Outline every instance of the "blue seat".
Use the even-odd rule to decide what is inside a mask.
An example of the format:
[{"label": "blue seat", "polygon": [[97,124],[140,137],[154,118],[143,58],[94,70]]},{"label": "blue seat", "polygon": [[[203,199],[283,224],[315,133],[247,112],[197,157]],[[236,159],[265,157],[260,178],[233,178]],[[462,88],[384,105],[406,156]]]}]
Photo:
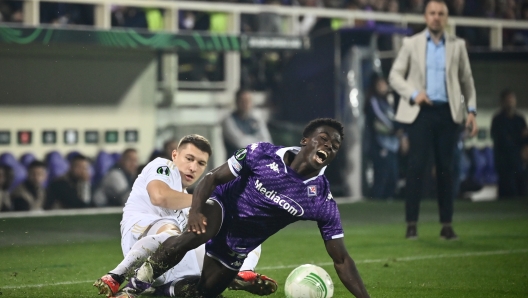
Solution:
[{"label": "blue seat", "polygon": [[25,180],[27,176],[27,171],[25,167],[17,161],[13,154],[9,153],[4,153],[0,155],[0,164],[8,166],[12,169],[13,173],[13,181],[9,189],[9,191],[13,190],[13,189]]},{"label": "blue seat", "polygon": [[485,184],[484,183],[484,180],[486,164],[486,160],[484,156],[480,154],[480,150],[477,147],[473,147],[469,149],[469,156],[471,161],[472,167],[472,175],[473,181],[481,185]]},{"label": "blue seat", "polygon": [[97,186],[100,182],[104,176],[115,164],[116,163],[114,155],[103,151],[100,151],[97,155],[95,160],[92,179],[92,184],[97,187]]},{"label": "blue seat", "polygon": [[50,151],[46,156],[45,160],[47,165],[48,171],[48,181],[50,181],[55,178],[63,175],[66,174],[69,168],[69,164],[68,162],[59,152],[55,151]]},{"label": "blue seat", "polygon": [[484,170],[483,180],[484,184],[495,184],[498,182],[498,178],[494,165],[494,157],[493,148],[489,147],[484,147],[486,148],[482,148],[480,153],[482,157],[482,158],[486,160],[486,164]]},{"label": "blue seat", "polygon": [[27,169],[32,162],[36,160],[36,158],[34,154],[30,153],[24,153],[19,159],[19,163],[21,164]]}]

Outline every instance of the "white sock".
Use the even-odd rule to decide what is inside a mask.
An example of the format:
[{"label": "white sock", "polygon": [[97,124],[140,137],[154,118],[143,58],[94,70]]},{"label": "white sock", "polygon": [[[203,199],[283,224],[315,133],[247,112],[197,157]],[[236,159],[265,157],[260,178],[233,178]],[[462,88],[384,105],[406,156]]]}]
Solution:
[{"label": "white sock", "polygon": [[240,271],[246,271],[250,270],[251,271],[255,271],[255,267],[257,266],[261,253],[261,247],[259,244],[259,246],[249,253],[243,264],[240,269]]},{"label": "white sock", "polygon": [[[152,283],[154,279],[153,276],[153,270],[151,265],[150,262],[146,261],[148,262],[144,262],[137,272],[137,279],[144,282]],[[150,257],[147,259],[150,260]]]},{"label": "white sock", "polygon": [[133,245],[131,249],[124,258],[122,262],[114,269],[108,272],[115,274],[124,276],[131,275],[134,269],[141,264],[146,261],[149,256],[168,238],[174,235],[171,231],[166,231],[159,234],[152,235],[148,235],[143,238],[139,240]]}]

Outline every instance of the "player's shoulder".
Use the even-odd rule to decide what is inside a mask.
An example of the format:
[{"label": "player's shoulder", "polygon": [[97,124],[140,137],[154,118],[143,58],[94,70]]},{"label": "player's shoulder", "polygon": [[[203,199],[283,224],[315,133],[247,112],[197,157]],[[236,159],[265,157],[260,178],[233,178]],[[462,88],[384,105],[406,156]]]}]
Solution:
[{"label": "player's shoulder", "polygon": [[240,151],[245,152],[249,155],[253,156],[266,155],[270,155],[274,154],[283,147],[281,146],[277,146],[273,144],[266,142],[256,142],[258,143],[253,143],[248,145],[245,149]]},{"label": "player's shoulder", "polygon": [[150,171],[154,170],[158,172],[166,172],[166,173],[178,171],[177,167],[176,166],[173,162],[169,160],[164,158],[158,157],[150,162],[146,165],[143,171]]}]

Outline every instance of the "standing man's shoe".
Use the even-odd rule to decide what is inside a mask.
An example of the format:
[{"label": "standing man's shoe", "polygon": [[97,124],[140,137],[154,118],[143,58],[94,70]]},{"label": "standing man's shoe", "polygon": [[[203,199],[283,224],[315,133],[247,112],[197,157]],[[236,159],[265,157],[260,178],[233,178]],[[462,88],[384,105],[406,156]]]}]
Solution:
[{"label": "standing man's shoe", "polygon": [[458,238],[458,237],[451,226],[444,226],[441,231],[440,233],[440,237],[443,239],[448,240],[457,240]]},{"label": "standing man's shoe", "polygon": [[416,239],[418,238],[416,225],[408,225],[407,228],[405,238],[408,239],[412,239],[410,240]]}]

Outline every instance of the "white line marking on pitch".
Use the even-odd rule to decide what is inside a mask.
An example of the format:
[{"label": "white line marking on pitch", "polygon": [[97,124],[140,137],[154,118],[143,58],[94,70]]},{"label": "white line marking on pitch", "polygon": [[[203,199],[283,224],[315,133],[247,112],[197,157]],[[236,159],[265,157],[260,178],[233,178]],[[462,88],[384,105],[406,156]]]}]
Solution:
[{"label": "white line marking on pitch", "polygon": [[[421,256],[407,257],[384,259],[373,259],[361,260],[354,262],[357,264],[391,262],[402,262],[419,260],[463,257],[480,256],[499,255],[519,253],[523,253],[528,252],[528,249],[521,249],[517,250],[505,250],[482,252],[472,252],[456,254],[449,254],[429,255]],[[84,281],[72,281],[42,284],[25,285],[17,286],[0,286],[0,289],[15,289],[50,286],[65,285],[88,283],[92,283],[94,280],[86,280]],[[295,265],[271,266],[257,268],[260,270],[271,270],[293,268],[300,266],[300,263]],[[324,263],[319,263],[313,264],[320,266],[328,266],[334,264],[330,262],[326,262]]]},{"label": "white line marking on pitch", "polygon": [[[528,249],[521,249],[517,250],[502,250],[498,251],[478,252],[474,252],[455,254],[447,254],[431,255],[408,257],[395,258],[377,259],[373,259],[361,260],[355,261],[356,264],[373,263],[392,262],[400,262],[420,260],[429,259],[454,258],[459,257],[478,256],[499,255],[506,254],[523,253],[528,252]],[[281,266],[277,266],[259,267],[258,270],[269,270],[280,269],[295,268],[301,265],[283,265]],[[324,263],[319,263],[313,264],[320,266],[326,266],[333,265],[333,262],[326,262]]]}]

